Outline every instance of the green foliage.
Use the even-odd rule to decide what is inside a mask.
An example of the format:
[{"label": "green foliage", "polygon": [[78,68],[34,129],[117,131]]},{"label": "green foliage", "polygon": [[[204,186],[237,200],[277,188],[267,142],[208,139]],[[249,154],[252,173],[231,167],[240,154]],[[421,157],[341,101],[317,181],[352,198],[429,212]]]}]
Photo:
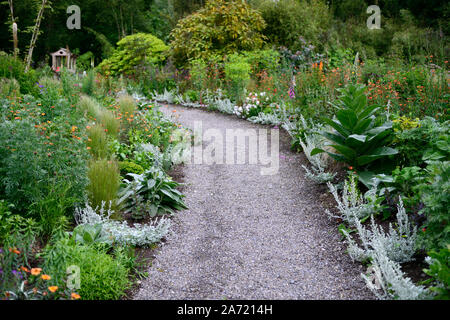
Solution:
[{"label": "green foliage", "polygon": [[144,168],[140,165],[130,161],[121,161],[120,163],[119,161],[119,166],[121,174],[124,176],[129,173],[140,174],[141,174],[144,172]]},{"label": "green foliage", "polygon": [[16,79],[18,81],[22,94],[31,94],[37,92],[37,88],[35,84],[37,80],[36,74],[34,70],[30,70],[29,72],[25,73],[25,66],[21,60],[15,59],[11,56],[0,53],[0,78]]},{"label": "green foliage", "polygon": [[182,199],[184,197],[179,191],[175,189],[179,184],[166,175],[161,169],[154,167],[147,170],[142,175],[130,174],[131,180],[124,179],[124,186],[120,193],[120,197],[119,204],[124,203],[128,212],[133,212],[135,218],[143,218],[147,213],[152,217],[169,213],[173,214],[175,210],[179,210],[186,209],[186,206]]},{"label": "green foliage", "polygon": [[449,144],[450,121],[446,121],[441,123],[430,117],[426,117],[418,122],[418,124],[403,128],[396,128],[395,133],[394,145],[399,151],[398,160],[398,164],[402,166],[417,166],[424,167],[426,162],[432,160],[448,160],[450,155]]},{"label": "green foliage", "polygon": [[87,95],[92,96],[94,92],[94,82],[95,74],[93,70],[90,70],[84,78],[83,77],[82,84],[82,92]]},{"label": "green foliage", "polygon": [[118,189],[120,184],[120,175],[117,163],[111,160],[102,159],[100,160],[94,160],[90,162],[88,171],[89,183],[87,189],[90,202],[94,208],[101,206],[102,200],[107,203],[112,202],[112,208],[115,209]]},{"label": "green foliage", "polygon": [[264,0],[259,2],[256,6],[261,12],[263,18],[266,23],[263,33],[267,37],[270,42],[279,46],[286,46],[290,49],[296,51],[300,49],[302,45],[301,36],[309,42],[318,47],[322,47],[327,37],[327,33],[332,21],[331,13],[324,1],[317,0],[309,1],[288,0],[280,1]]},{"label": "green foliage", "polygon": [[89,70],[91,67],[91,61],[94,57],[94,54],[90,51],[87,52],[81,55],[77,58],[77,69],[84,70],[82,71]]},{"label": "green foliage", "polygon": [[52,275],[52,279],[48,282],[61,287],[64,283],[63,280],[66,274],[66,271],[69,266],[78,266],[80,269],[80,286],[79,293],[84,300],[106,300],[119,299],[124,293],[128,286],[128,269],[123,265],[122,261],[111,256],[106,253],[108,247],[97,245],[86,245],[76,244],[73,238],[62,237],[51,245],[46,247],[42,256],[44,260],[43,271]]},{"label": "green foliage", "polygon": [[431,251],[428,253],[430,258],[431,258],[431,262],[428,269],[424,269],[424,272],[428,275],[432,277],[430,282],[434,285],[430,289],[436,294],[433,299],[440,300],[450,300],[450,268],[449,270],[450,262],[450,250],[448,247],[442,249],[438,251]]},{"label": "green foliage", "polygon": [[[337,102],[336,119],[323,118],[323,121],[334,129],[334,132],[322,132],[322,135],[332,143],[328,144],[335,149],[338,153],[326,151],[330,156],[339,161],[342,161],[353,167],[360,169],[366,169],[370,163],[378,159],[397,154],[397,150],[386,146],[390,139],[392,124],[389,122],[385,122],[378,125],[376,124],[374,115],[380,107],[376,105],[367,106],[367,98],[364,92],[366,87],[362,86],[349,85],[344,89],[340,91],[342,94]],[[325,151],[317,148],[310,153],[313,155]]]},{"label": "green foliage", "polygon": [[[29,107],[24,101],[22,105],[11,105],[11,108],[22,109],[21,117],[12,117],[7,115],[10,119],[0,122],[0,194],[11,203],[15,205],[17,212],[27,211],[33,203],[37,209],[38,204],[52,194],[60,195],[65,193],[64,189],[68,188],[67,193],[71,195],[73,203],[84,201],[84,191],[87,183],[86,168],[87,150],[82,140],[74,138],[72,128],[65,118],[56,118],[52,121],[45,122],[47,115],[33,100],[34,107]],[[36,218],[40,213],[33,209],[30,213]],[[4,109],[5,113],[12,109]],[[70,180],[70,186],[65,185]],[[76,120],[72,120],[77,124]]]},{"label": "green foliage", "polygon": [[119,119],[117,119],[113,112],[105,109],[101,111],[100,118],[100,122],[102,125],[105,131],[110,136],[114,138],[116,138],[118,135],[120,128],[120,123]]},{"label": "green foliage", "polygon": [[109,155],[109,151],[107,135],[105,131],[105,128],[98,124],[91,127],[88,131],[88,141],[87,145],[90,150],[90,152],[95,159],[106,159]]},{"label": "green foliage", "polygon": [[265,26],[265,23],[258,11],[254,10],[244,1],[234,0],[230,1],[220,0],[209,0],[203,8],[179,21],[177,25],[172,31],[171,36],[172,40],[170,44],[172,55],[177,63],[181,65],[191,59],[206,58],[213,54],[223,55],[243,50],[252,50],[261,48],[264,41],[264,37],[261,32]]},{"label": "green foliage", "polygon": [[81,96],[81,97],[78,103],[78,107],[85,115],[90,117],[93,118],[98,118],[102,112],[102,108],[96,100],[88,96]]},{"label": "green foliage", "polygon": [[224,66],[225,75],[225,79],[227,82],[228,88],[228,92],[237,103],[239,103],[243,101],[245,90],[250,80],[251,67],[244,57],[240,55],[234,54],[229,57]]},{"label": "green foliage", "polygon": [[117,101],[118,106],[119,104],[120,111],[122,115],[128,118],[130,115],[134,115],[137,106],[135,100],[129,95],[121,95]]},{"label": "green foliage", "polygon": [[107,75],[118,75],[122,74],[129,75],[134,75],[146,66],[149,65],[162,63],[165,59],[165,52],[169,49],[161,40],[150,34],[141,33],[137,33],[124,38],[117,43],[118,46],[110,58],[103,60],[101,64],[98,67],[101,72]]},{"label": "green foliage", "polygon": [[20,86],[17,80],[15,79],[0,78],[0,95],[5,97],[10,96],[19,96],[20,94]]},{"label": "green foliage", "polygon": [[421,212],[426,218],[423,231],[421,234],[421,244],[428,250],[438,250],[442,248],[446,248],[450,243],[450,228],[448,210],[450,203],[450,161],[443,162],[434,162],[426,168],[429,175],[425,184],[422,184],[419,190],[419,194],[425,207]]},{"label": "green foliage", "polygon": [[269,74],[274,74],[278,71],[280,59],[280,52],[270,49],[266,49],[264,50],[245,51],[241,53],[246,59],[247,63],[249,63],[251,67],[251,75],[254,80],[260,77],[262,72],[266,72]]},{"label": "green foliage", "polygon": [[[203,89],[207,87],[207,77],[208,73],[207,64],[204,60],[200,59],[195,59],[190,62],[190,67],[189,72],[191,77],[191,81],[194,87],[197,91],[202,91]],[[190,100],[193,101],[198,101],[198,97],[196,100]]]},{"label": "green foliage", "polygon": [[87,224],[83,225],[79,225],[73,229],[72,237],[76,243],[84,245],[90,245],[94,243],[106,243],[111,244],[112,240],[111,238],[102,233],[102,224]]}]

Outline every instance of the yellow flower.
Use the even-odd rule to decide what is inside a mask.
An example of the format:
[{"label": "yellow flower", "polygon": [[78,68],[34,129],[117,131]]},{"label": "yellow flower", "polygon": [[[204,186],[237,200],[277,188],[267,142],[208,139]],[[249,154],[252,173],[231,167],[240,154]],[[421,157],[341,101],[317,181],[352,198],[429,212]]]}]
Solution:
[{"label": "yellow flower", "polygon": [[52,278],[48,275],[44,274],[41,276],[41,279],[45,280],[49,280]]},{"label": "yellow flower", "polygon": [[51,291],[53,293],[57,291],[58,290],[58,286],[52,286],[48,287],[49,291]]}]

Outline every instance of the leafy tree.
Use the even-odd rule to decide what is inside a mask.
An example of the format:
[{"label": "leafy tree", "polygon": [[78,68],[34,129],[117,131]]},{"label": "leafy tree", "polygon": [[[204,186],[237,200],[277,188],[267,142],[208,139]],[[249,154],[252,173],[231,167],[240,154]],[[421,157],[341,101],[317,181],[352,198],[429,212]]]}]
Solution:
[{"label": "leafy tree", "polygon": [[331,12],[323,0],[313,0],[309,1],[303,0],[281,0],[276,2],[269,0],[254,1],[254,6],[260,10],[263,18],[267,22],[263,32],[271,43],[281,46],[285,46],[294,51],[301,49],[303,43],[301,38],[306,39],[308,43],[312,43],[315,47],[321,47],[327,38],[328,29],[331,25],[332,19]]},{"label": "leafy tree", "polygon": [[170,45],[175,61],[182,65],[187,59],[205,58],[212,54],[227,54],[241,50],[251,50],[261,48],[264,42],[264,37],[261,32],[265,26],[265,22],[259,13],[248,5],[245,1],[235,0],[228,1],[222,0],[211,0],[206,3],[205,7],[179,21],[179,22],[171,34],[172,41]]},{"label": "leafy tree", "polygon": [[101,71],[107,74],[114,75],[122,74],[129,75],[136,75],[137,70],[139,67],[143,67],[149,64],[159,64],[165,60],[165,53],[168,49],[164,42],[151,34],[137,33],[124,38],[117,43],[118,47],[114,52],[110,58],[106,59],[98,66]]}]

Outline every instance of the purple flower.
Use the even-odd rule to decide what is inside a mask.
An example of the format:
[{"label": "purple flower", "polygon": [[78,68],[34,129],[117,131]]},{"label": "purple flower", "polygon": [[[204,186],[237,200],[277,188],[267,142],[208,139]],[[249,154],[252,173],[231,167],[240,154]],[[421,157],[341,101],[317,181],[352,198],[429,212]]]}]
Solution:
[{"label": "purple flower", "polygon": [[293,87],[291,87],[290,86],[289,91],[288,93],[290,98],[293,99],[295,98],[295,92]]}]

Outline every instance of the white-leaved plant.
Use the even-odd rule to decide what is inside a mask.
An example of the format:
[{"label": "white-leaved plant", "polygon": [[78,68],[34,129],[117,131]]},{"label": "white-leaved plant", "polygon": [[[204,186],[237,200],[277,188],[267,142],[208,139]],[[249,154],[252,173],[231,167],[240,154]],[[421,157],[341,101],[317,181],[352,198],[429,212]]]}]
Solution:
[{"label": "white-leaved plant", "polygon": [[166,89],[164,89],[164,93],[162,94],[160,94],[155,91],[154,91],[152,95],[152,99],[153,101],[162,102],[173,103],[175,96],[173,92]]},{"label": "white-leaved plant", "polygon": [[415,285],[410,278],[406,277],[402,271],[399,263],[392,260],[387,256],[387,252],[382,241],[376,239],[372,244],[373,249],[371,253],[373,274],[369,275],[361,274],[362,278],[365,280],[368,287],[379,299],[387,300],[387,299],[410,300],[426,299],[430,297],[430,292],[425,287]]},{"label": "white-leaved plant", "polygon": [[107,237],[112,237],[117,244],[139,246],[148,246],[161,240],[168,232],[170,225],[170,220],[163,218],[145,225],[135,223],[133,227],[129,226],[126,221],[118,221],[109,219],[114,212],[112,209],[105,210],[105,202],[102,202],[101,208],[100,208],[98,213],[90,206],[88,203],[84,209],[76,208],[74,216],[78,225],[95,225],[100,224],[102,227],[102,232]]},{"label": "white-leaved plant", "polygon": [[417,228],[411,226],[402,202],[401,197],[397,209],[397,229],[389,223],[389,232],[384,232],[381,226],[377,225],[374,220],[373,215],[371,217],[371,229],[363,227],[359,220],[355,221],[355,225],[362,244],[362,248],[357,245],[347,231],[343,230],[348,244],[348,253],[353,260],[362,261],[372,257],[375,243],[382,245],[389,259],[400,263],[412,261],[416,249],[417,233]]},{"label": "white-leaved plant", "polygon": [[337,203],[337,208],[339,212],[339,215],[334,215],[328,210],[325,211],[330,217],[342,219],[350,225],[355,226],[360,220],[369,216],[375,210],[373,205],[362,196],[357,189],[356,180],[354,176],[351,176],[350,179],[345,181],[341,199],[338,194],[336,187],[330,182],[327,183],[327,185],[334,198]]},{"label": "white-leaved plant", "polygon": [[336,174],[330,173],[325,171],[328,166],[328,158],[325,153],[315,155],[311,157],[311,151],[315,148],[322,148],[324,144],[324,138],[316,133],[309,134],[305,134],[305,141],[299,140],[305,155],[312,166],[310,171],[304,164],[302,166],[306,172],[306,177],[311,180],[319,184],[325,183],[329,182],[333,180]]},{"label": "white-leaved plant", "polygon": [[247,119],[249,121],[253,123],[265,124],[274,125],[280,125],[282,122],[282,120],[277,113],[267,113],[261,112],[256,116],[254,116]]}]

